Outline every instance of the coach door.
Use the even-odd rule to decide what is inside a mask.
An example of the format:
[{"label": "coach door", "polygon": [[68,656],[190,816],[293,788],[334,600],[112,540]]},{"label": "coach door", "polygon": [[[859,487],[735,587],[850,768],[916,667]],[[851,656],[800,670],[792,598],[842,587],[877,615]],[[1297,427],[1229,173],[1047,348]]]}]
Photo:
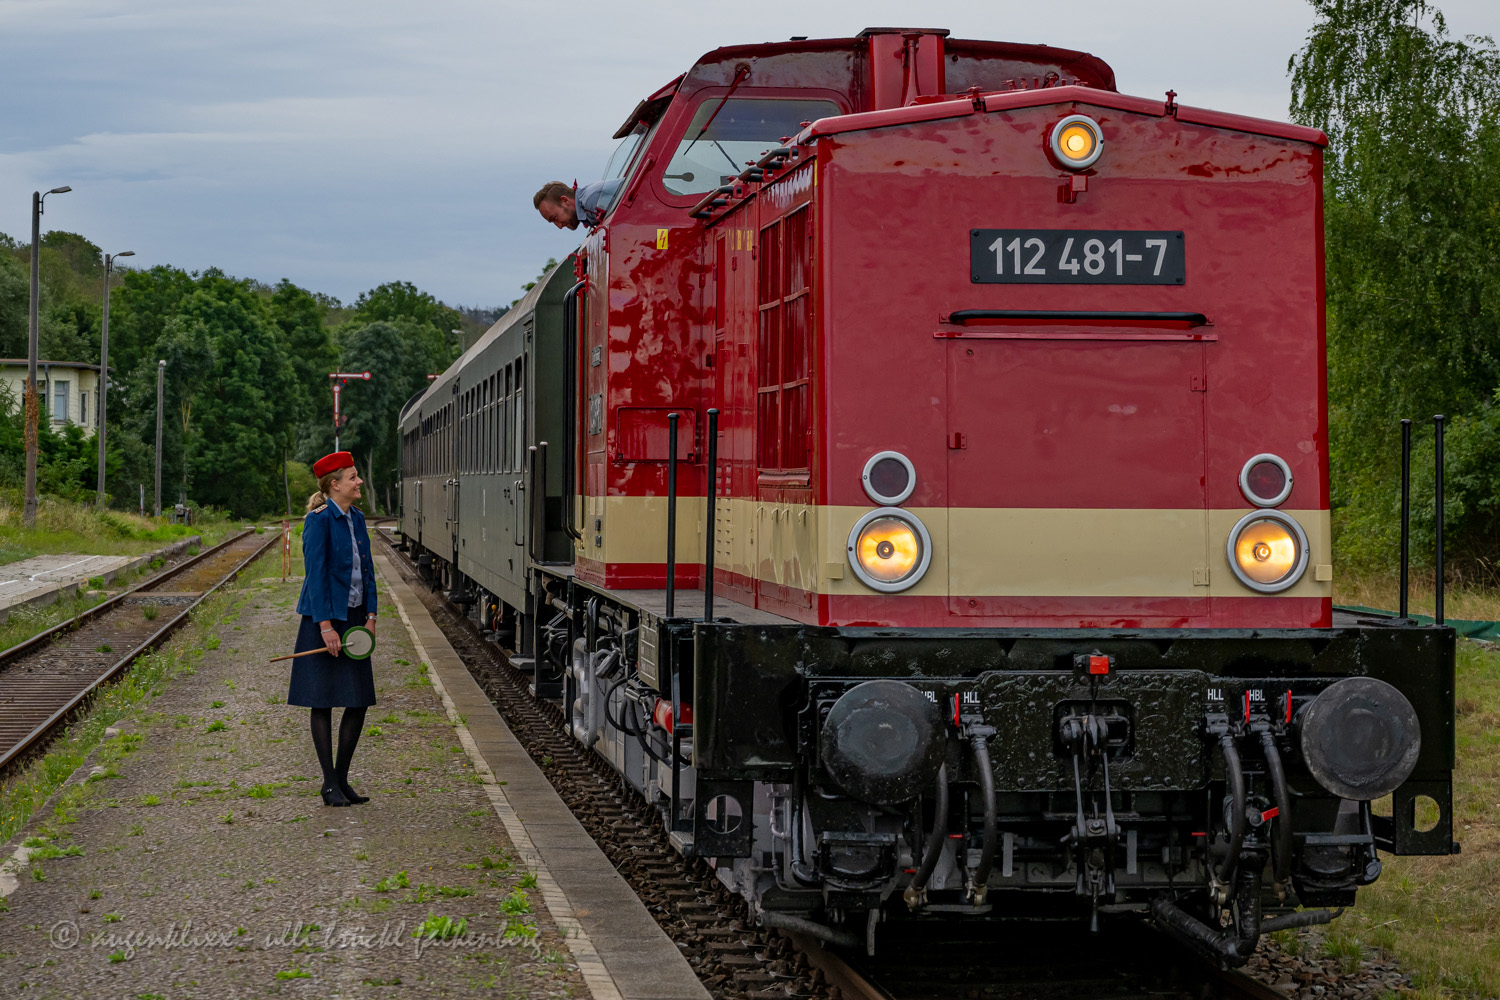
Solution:
[{"label": "coach door", "polygon": [[1180,626],[1208,613],[1208,547],[1204,438],[1205,354],[1213,345],[1156,331],[1101,333],[972,328],[948,343],[949,611],[953,615],[1017,619],[1017,623],[1098,617],[1098,625]]},{"label": "coach door", "polygon": [[512,551],[506,558],[515,560],[513,564],[524,569],[526,548],[530,525],[528,450],[525,429],[526,418],[525,367],[526,355],[522,354],[506,367],[504,376],[506,388],[504,411],[508,437],[504,443],[506,473],[508,512],[508,530],[512,543]]}]

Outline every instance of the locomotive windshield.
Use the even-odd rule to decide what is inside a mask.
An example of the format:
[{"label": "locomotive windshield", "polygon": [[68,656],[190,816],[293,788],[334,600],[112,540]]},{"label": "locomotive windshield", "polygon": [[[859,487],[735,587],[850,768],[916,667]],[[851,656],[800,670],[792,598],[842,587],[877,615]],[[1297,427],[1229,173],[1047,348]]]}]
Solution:
[{"label": "locomotive windshield", "polygon": [[803,127],[802,123],[841,114],[841,109],[833,101],[747,98],[724,99],[712,96],[701,103],[679,142],[677,151],[663,174],[663,183],[667,191],[680,195],[702,194],[728,182],[784,138],[796,135]]}]

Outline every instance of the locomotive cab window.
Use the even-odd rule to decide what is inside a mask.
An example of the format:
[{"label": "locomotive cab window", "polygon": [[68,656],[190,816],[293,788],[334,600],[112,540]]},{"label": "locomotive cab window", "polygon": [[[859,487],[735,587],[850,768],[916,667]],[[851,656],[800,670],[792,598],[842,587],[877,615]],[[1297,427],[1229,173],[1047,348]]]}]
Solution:
[{"label": "locomotive cab window", "polygon": [[700,195],[727,183],[784,138],[799,133],[803,122],[841,115],[841,109],[832,101],[824,100],[709,97],[700,104],[678,144],[676,152],[662,175],[662,184],[669,193],[677,195]]},{"label": "locomotive cab window", "polygon": [[606,165],[602,179],[606,181],[617,180],[621,182],[617,185],[606,209],[606,213],[612,209],[623,193],[627,182],[634,172],[640,160],[642,151],[649,145],[648,139],[655,126],[639,122],[618,144]]}]

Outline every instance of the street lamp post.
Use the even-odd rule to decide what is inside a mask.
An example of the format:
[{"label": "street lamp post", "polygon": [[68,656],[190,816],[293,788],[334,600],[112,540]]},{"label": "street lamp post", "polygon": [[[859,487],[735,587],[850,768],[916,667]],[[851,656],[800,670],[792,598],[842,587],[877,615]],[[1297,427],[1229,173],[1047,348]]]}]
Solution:
[{"label": "street lamp post", "polygon": [[38,422],[37,376],[39,329],[39,286],[40,218],[44,211],[44,200],[47,195],[71,192],[69,185],[52,189],[45,193],[34,192],[32,219],[28,359],[28,378],[25,395],[25,445],[26,451],[24,524],[27,529],[35,527],[37,505],[36,480]]},{"label": "street lamp post", "polygon": [[97,419],[98,469],[96,496],[96,505],[102,509],[105,505],[105,476],[107,393],[109,309],[110,305],[109,284],[113,261],[121,257],[133,256],[135,251],[125,251],[113,255],[105,254],[105,265],[101,344],[101,358],[98,389]]},{"label": "street lamp post", "polygon": [[155,469],[155,488],[154,515],[160,518],[162,509],[161,498],[163,413],[165,360],[159,360],[158,367],[156,440]]}]

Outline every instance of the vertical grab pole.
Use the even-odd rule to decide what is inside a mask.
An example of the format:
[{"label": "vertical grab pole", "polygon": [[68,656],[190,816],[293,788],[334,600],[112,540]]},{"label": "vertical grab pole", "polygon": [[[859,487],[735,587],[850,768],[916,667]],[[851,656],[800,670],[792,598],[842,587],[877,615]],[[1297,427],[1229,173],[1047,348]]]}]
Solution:
[{"label": "vertical grab pole", "polygon": [[1434,416],[1435,432],[1435,505],[1436,527],[1435,535],[1436,561],[1435,623],[1439,625],[1444,623],[1444,531],[1445,509],[1443,486],[1444,476],[1444,431],[1445,415],[1439,414]]},{"label": "vertical grab pole", "polygon": [[1408,613],[1410,522],[1410,479],[1411,429],[1412,423],[1410,419],[1401,419],[1401,489],[1400,528],[1399,615],[1401,619],[1407,619]]},{"label": "vertical grab pole", "polygon": [[680,414],[674,411],[669,414],[668,495],[665,612],[667,618],[673,617],[675,608],[675,541],[676,519],[678,429]]},{"label": "vertical grab pole", "polygon": [[[673,618],[675,609],[675,554],[678,434],[680,414],[674,411],[669,414],[668,503],[665,613],[667,618]],[[682,714],[681,665],[674,649],[671,659],[670,685],[673,717],[671,734],[668,744],[671,755],[671,813],[670,830],[678,830],[682,809],[681,768]]]},{"label": "vertical grab pole", "polygon": [[[526,500],[525,522],[527,526],[527,536],[523,550],[531,562],[540,563],[545,561],[544,514],[547,441],[540,441],[535,445],[528,446],[527,463],[530,482]],[[529,577],[530,568],[526,566],[526,573]]]},{"label": "vertical grab pole", "polygon": [[717,449],[717,424],[720,411],[715,407],[707,410],[708,419],[707,436],[707,523],[704,578],[704,622],[713,622],[714,567],[716,536]]}]

